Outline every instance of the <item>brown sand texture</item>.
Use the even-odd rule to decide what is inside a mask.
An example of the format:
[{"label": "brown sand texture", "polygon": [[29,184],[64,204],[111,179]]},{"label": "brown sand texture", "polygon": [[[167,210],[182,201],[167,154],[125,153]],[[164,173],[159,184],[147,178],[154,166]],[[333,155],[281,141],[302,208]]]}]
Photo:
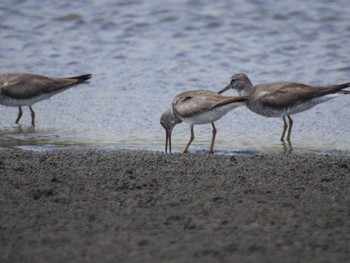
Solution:
[{"label": "brown sand texture", "polygon": [[0,262],[311,262],[350,262],[350,157],[309,154],[234,156],[202,154],[169,154],[147,151],[112,151],[88,149],[66,149],[40,152],[17,150],[0,150]]}]

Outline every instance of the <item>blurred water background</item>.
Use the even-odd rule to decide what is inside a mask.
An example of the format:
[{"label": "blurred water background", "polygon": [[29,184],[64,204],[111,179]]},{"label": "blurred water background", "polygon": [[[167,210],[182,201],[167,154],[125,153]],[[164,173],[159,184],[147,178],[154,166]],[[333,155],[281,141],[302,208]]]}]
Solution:
[{"label": "blurred water background", "polygon": [[[35,129],[30,128],[30,111],[25,107],[20,127],[14,124],[19,109],[0,106],[0,148],[54,148],[66,146],[145,149],[162,151],[164,147],[164,131],[159,122],[160,115],[170,104],[174,96],[183,91],[199,89],[219,90],[228,83],[232,74],[240,72],[246,73],[254,83],[282,81],[293,81],[316,85],[336,84],[350,81],[350,2],[346,0],[319,0],[259,1],[255,0],[219,1],[181,0],[87,0],[83,1],[15,0],[1,0],[0,5],[0,72],[28,72],[58,77],[92,73],[93,77],[88,85],[81,85],[34,105],[37,116]],[[294,115],[294,127],[292,135],[293,149],[307,152],[350,151],[350,96],[343,96],[334,100],[317,106],[309,111]],[[282,119],[259,116],[242,107],[231,112],[216,123],[217,131],[216,151],[229,153],[278,152],[283,151],[283,146],[279,140],[283,124]],[[207,150],[210,144],[211,124],[195,126],[196,138],[190,151]],[[175,151],[180,151],[190,136],[188,124],[180,124],[173,130],[173,146]],[[225,95],[236,95],[233,90]]]}]

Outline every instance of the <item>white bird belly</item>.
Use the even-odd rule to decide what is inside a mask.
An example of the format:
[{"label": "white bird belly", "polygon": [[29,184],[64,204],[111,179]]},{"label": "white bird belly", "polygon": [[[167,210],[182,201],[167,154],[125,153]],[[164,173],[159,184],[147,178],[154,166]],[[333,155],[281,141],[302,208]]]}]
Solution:
[{"label": "white bird belly", "polygon": [[281,108],[266,106],[258,102],[254,102],[250,104],[247,105],[248,108],[254,112],[260,115],[267,117],[281,117],[298,113],[305,111],[312,108],[318,104],[330,100],[344,94],[331,94],[324,96],[315,98],[307,101],[294,104],[293,106]]},{"label": "white bird belly", "polygon": [[184,118],[182,116],[181,119],[182,121],[191,124],[205,124],[215,122],[227,113],[240,105],[237,103],[234,107],[232,104],[220,107],[194,115],[193,116]]},{"label": "white bird belly", "polygon": [[22,106],[30,106],[36,103],[37,102],[47,99],[56,94],[57,93],[47,93],[28,99],[16,99],[6,96],[1,96],[0,99],[0,104],[7,106],[11,106],[15,107]]}]

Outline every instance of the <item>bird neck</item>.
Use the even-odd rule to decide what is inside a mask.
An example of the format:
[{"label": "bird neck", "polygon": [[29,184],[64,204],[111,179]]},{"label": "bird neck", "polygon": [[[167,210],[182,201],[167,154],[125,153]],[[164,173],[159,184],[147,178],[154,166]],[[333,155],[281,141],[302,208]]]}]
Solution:
[{"label": "bird neck", "polygon": [[171,115],[172,121],[174,124],[178,124],[182,122],[182,121],[178,116],[178,114],[174,108],[172,108],[172,112],[171,112],[172,114]]},{"label": "bird neck", "polygon": [[240,96],[250,96],[253,91],[254,88],[251,82],[248,79],[248,81],[239,86],[239,88],[237,90]]}]

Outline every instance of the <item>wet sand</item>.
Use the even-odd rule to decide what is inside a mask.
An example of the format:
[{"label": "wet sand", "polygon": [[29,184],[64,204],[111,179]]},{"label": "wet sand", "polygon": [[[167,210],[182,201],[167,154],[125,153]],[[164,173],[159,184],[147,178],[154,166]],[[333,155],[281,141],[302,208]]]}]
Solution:
[{"label": "wet sand", "polygon": [[43,152],[12,150],[0,151],[0,262],[7,262],[322,262],[350,262],[350,156],[285,155],[230,156],[202,154],[177,154],[167,155],[157,152],[127,151],[76,150],[72,149]]}]

